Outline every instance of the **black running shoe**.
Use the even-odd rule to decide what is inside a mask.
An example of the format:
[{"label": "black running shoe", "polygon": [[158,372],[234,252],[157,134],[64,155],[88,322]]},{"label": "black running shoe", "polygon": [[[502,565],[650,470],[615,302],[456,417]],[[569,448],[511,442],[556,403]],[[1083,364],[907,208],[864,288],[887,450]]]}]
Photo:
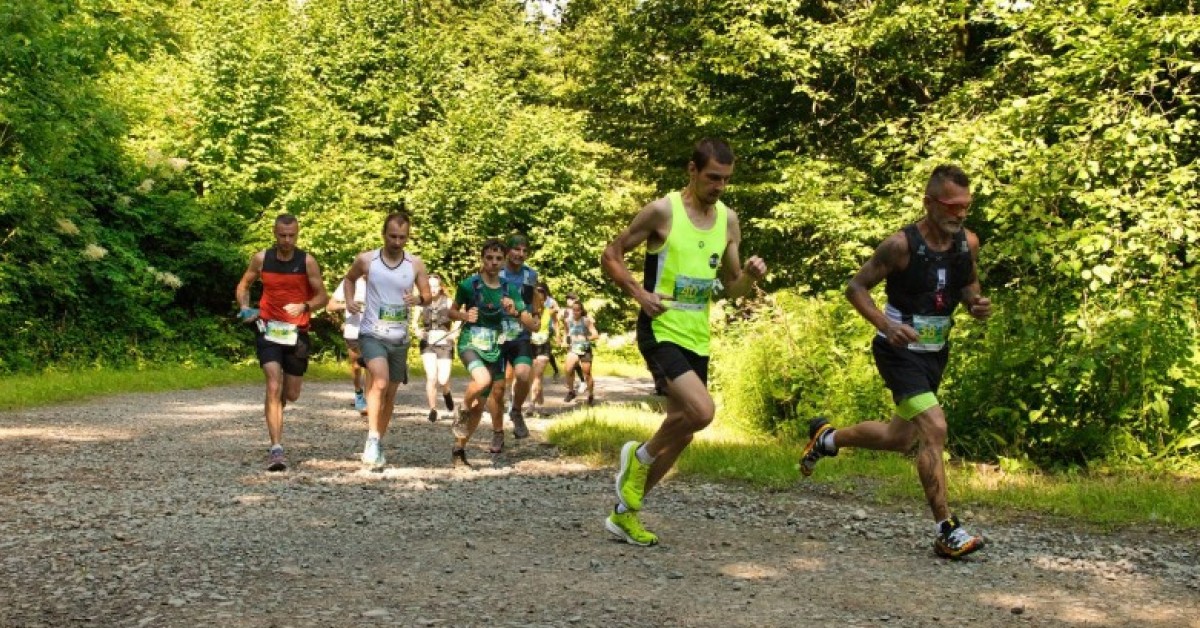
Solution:
[{"label": "black running shoe", "polygon": [[429,413],[427,418],[430,423],[435,423],[438,419],[438,411],[435,409],[430,409]]},{"label": "black running shoe", "polygon": [[447,393],[443,393],[443,398],[447,411],[454,411],[454,402],[451,393]]},{"label": "black running shoe", "polygon": [[810,420],[810,439],[804,449],[800,463],[801,471],[804,476],[810,476],[820,458],[827,456],[836,456],[836,451],[830,451],[823,446],[823,437],[834,429],[823,416]]}]

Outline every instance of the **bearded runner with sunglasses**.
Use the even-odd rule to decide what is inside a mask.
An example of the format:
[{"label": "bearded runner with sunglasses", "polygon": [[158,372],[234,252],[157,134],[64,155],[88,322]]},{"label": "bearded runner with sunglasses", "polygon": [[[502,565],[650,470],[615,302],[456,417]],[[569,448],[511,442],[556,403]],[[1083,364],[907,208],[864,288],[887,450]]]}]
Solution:
[{"label": "bearded runner with sunglasses", "polygon": [[[819,458],[836,455],[842,446],[907,452],[918,442],[917,471],[936,524],[934,550],[941,557],[958,558],[983,548],[982,538],[968,534],[948,508],[945,471],[942,456],[947,434],[946,417],[936,395],[949,356],[949,333],[955,308],[961,301],[972,317],[983,321],[991,315],[991,302],[982,296],[976,268],[980,240],[963,226],[972,200],[967,176],[958,166],[942,165],[934,169],[924,192],[925,217],[887,238],[849,282],[845,294],[857,311],[879,331],[871,345],[876,364],[897,405],[891,422],[868,421],[835,430],[823,417],[810,421],[810,438],[801,461],[802,474],[811,475]],[[888,302],[882,311],[874,304],[869,291],[883,280]]]}]

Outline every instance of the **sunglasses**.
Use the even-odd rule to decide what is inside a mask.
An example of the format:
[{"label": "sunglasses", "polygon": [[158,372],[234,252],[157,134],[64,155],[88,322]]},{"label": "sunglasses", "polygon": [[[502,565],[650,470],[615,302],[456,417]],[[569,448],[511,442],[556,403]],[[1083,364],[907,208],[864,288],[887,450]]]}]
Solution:
[{"label": "sunglasses", "polygon": [[972,201],[968,201],[964,203],[947,203],[936,198],[928,196],[926,196],[925,199],[932,202],[947,211],[956,212],[961,212],[966,211],[972,206]]}]

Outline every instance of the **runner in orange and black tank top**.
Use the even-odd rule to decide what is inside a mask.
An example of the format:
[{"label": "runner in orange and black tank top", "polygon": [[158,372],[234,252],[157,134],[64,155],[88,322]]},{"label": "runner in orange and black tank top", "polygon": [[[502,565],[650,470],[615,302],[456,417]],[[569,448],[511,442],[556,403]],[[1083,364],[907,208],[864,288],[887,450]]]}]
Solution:
[{"label": "runner in orange and black tank top", "polygon": [[313,297],[313,291],[309,283],[306,272],[306,252],[296,248],[290,260],[278,260],[276,248],[265,250],[261,278],[263,289],[259,304],[262,320],[279,321],[295,324],[300,331],[307,332],[309,327],[310,312],[303,312],[297,316],[291,316],[283,308],[285,304],[306,302]]}]

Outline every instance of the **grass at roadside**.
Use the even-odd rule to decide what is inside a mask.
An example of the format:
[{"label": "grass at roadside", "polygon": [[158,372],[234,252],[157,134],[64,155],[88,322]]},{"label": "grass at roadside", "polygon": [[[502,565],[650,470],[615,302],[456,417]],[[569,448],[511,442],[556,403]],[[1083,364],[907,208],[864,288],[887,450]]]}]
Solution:
[{"label": "grass at roadside", "polygon": [[[11,376],[0,378],[0,411],[15,410],[32,407],[79,401],[107,395],[140,392],[153,392],[261,382],[264,376],[257,364],[211,367],[157,366],[140,370],[117,370],[111,369],[48,373],[36,375]],[[347,377],[345,366],[315,362],[310,364],[306,379],[326,380]]]},{"label": "grass at roadside", "polygon": [[[262,371],[256,363],[216,366],[153,365],[142,369],[98,369],[0,377],[0,412],[41,406],[73,402],[114,394],[190,389],[262,382]],[[344,361],[312,360],[305,376],[309,381],[330,381],[345,377],[349,382],[349,369]],[[645,365],[636,365],[614,359],[596,364],[595,376],[645,377]],[[419,381],[425,376],[419,355],[414,350],[409,356],[410,381]],[[453,377],[465,377],[467,372],[459,360],[455,358],[452,368]]]},{"label": "grass at roadside", "polygon": [[[1193,478],[1153,477],[1146,473],[1109,476],[1078,474],[1067,476],[1025,472],[1009,474],[974,465],[952,464],[947,467],[951,502],[957,510],[984,507],[1003,513],[1042,513],[1107,527],[1156,524],[1185,529],[1200,529],[1200,482]],[[802,445],[749,435],[718,423],[698,435],[675,466],[679,474],[715,479],[738,480],[765,487],[783,488],[801,481],[797,463]],[[547,436],[567,454],[581,456],[594,463],[614,464],[623,441],[647,439],[662,419],[658,410],[646,404],[631,406],[606,406],[573,412],[556,421]],[[846,450],[841,456],[823,460],[812,478],[803,480],[850,491],[876,502],[894,504],[924,503],[912,458],[896,454]]]}]

